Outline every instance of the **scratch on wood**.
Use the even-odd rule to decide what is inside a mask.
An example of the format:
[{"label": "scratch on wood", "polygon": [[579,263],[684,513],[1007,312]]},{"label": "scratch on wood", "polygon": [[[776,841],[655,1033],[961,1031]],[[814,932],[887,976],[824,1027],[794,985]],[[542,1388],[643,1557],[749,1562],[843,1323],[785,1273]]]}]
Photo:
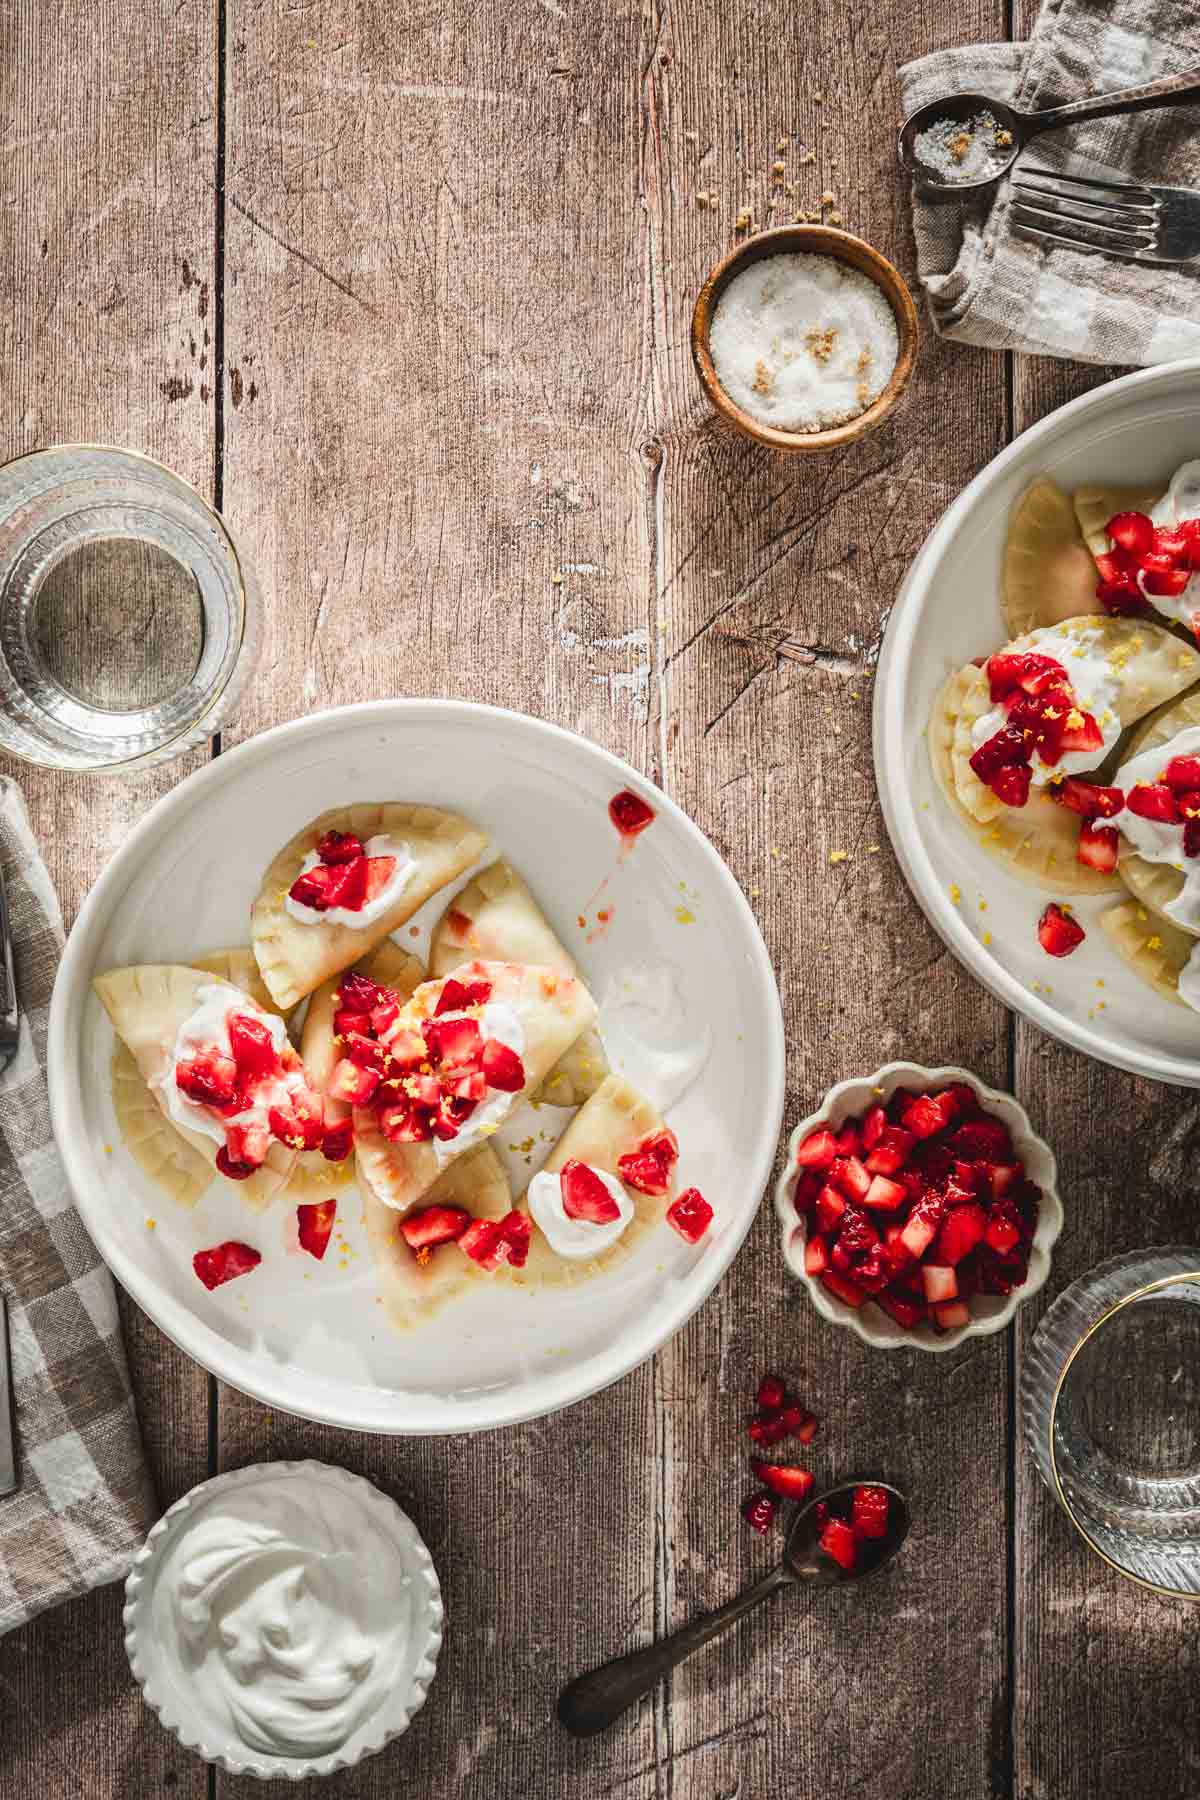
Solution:
[{"label": "scratch on wood", "polygon": [[226,193],[227,203],[253,226],[290,255],[312,270],[336,289],[348,297],[370,314],[376,314],[376,309],[354,291],[352,287],[304,252],[281,237],[231,194]]}]

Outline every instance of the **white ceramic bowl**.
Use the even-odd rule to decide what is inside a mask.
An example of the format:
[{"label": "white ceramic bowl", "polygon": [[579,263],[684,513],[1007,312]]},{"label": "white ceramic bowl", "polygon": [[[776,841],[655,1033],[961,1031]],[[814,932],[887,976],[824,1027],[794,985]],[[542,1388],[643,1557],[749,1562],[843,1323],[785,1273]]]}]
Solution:
[{"label": "white ceramic bowl", "polygon": [[[443,1635],[443,1606],[437,1573],[425,1543],[410,1518],[372,1483],[339,1467],[315,1461],[252,1464],[200,1483],[174,1504],[152,1529],[126,1580],[125,1644],[132,1671],[149,1706],[185,1747],[232,1774],[297,1781],[347,1768],[375,1753],[404,1732],[424,1702],[434,1676]],[[409,1640],[400,1677],[380,1705],[336,1752],[314,1757],[275,1757],[249,1749],[221,1725],[219,1714],[205,1706],[201,1684],[179,1680],[177,1656],[165,1645],[161,1610],[155,1607],[156,1580],[169,1553],[207,1503],[280,1475],[297,1475],[330,1486],[369,1512],[373,1526],[388,1539],[407,1578],[405,1598],[410,1607]]]},{"label": "white ceramic bowl", "polygon": [[[1011,1095],[992,1089],[968,1071],[955,1067],[929,1069],[906,1062],[893,1062],[868,1076],[841,1081],[830,1090],[819,1110],[796,1126],[789,1140],[787,1163],[776,1185],[775,1204],[780,1225],[782,1254],[791,1272],[803,1281],[818,1312],[832,1323],[851,1327],[863,1341],[877,1348],[911,1347],[938,1353],[953,1349],[966,1337],[992,1334],[1008,1325],[1020,1304],[1039,1291],[1049,1275],[1052,1248],[1062,1230],[1063,1212],[1058,1193],[1056,1161],[1048,1145],[1033,1130],[1026,1112]],[[964,1082],[976,1092],[983,1106],[1006,1126],[1030,1180],[1043,1191],[1026,1282],[1007,1296],[973,1296],[969,1302],[971,1317],[967,1324],[938,1335],[925,1323],[908,1331],[870,1301],[857,1310],[837,1298],[817,1279],[808,1275],[804,1266],[806,1223],[797,1213],[791,1197],[798,1177],[796,1154],[801,1142],[816,1128],[827,1125],[836,1130],[850,1117],[859,1117],[878,1100],[885,1103],[900,1086],[923,1092],[941,1088],[952,1082]]]},{"label": "white ceramic bowl", "polygon": [[1036,922],[1049,896],[1009,876],[961,827],[938,790],[929,765],[924,733],[934,698],[949,671],[999,647],[1007,638],[998,604],[1001,560],[1011,505],[1039,472],[1049,473],[1068,492],[1085,482],[1164,484],[1181,462],[1200,455],[1200,359],[1147,369],[1106,385],[1059,409],[1019,437],[967,486],[933,529],[908,574],[890,617],[874,689],[874,768],[885,820],[904,875],[931,923],[961,962],[1001,1000],[1049,1033],[1100,1061],[1163,1081],[1200,1087],[1200,1015],[1160,997],[1120,961],[1095,921],[1121,895],[1073,899],[1073,910],[1088,933],[1086,943],[1061,963],[1046,956],[1036,940]]},{"label": "white ceramic bowl", "polygon": [[[273,1407],[348,1429],[416,1435],[485,1429],[553,1412],[611,1383],[656,1351],[695,1311],[729,1266],[753,1220],[775,1157],[783,1109],[783,1029],[776,982],[753,912],[716,851],[680,809],[627,765],[587,740],[525,716],[469,704],[412,699],[351,706],[280,727],[222,755],[156,804],[125,840],[87,898],[65,950],[50,1011],[48,1066],[53,1129],[81,1213],[95,1243],[125,1288],[176,1343],[213,1373]],[[111,1104],[112,1030],[89,984],[101,970],[140,962],[184,962],[204,950],[246,941],[248,911],[269,857],[324,807],[362,799],[417,798],[465,812],[492,833],[491,855],[507,855],[523,874],[601,1002],[618,971],[645,960],[673,969],[685,1033],[711,1030],[712,1052],[694,1085],[668,1114],[681,1146],[679,1185],[700,1187],[717,1215],[705,1239],[693,1248],[663,1222],[625,1262],[579,1287],[537,1292],[481,1281],[432,1319],[400,1333],[386,1321],[355,1189],[341,1189],[335,1243],[320,1265],[288,1243],[289,1207],[250,1214],[231,1185],[215,1182],[191,1212],[177,1207],[146,1178],[122,1146]],[[250,1275],[207,1293],[191,1270],[194,1251],[235,1236],[260,1249],[263,1261]],[[606,812],[611,795],[628,785],[651,800],[658,817],[624,852]],[[401,932],[403,946],[424,957],[431,925],[451,898],[443,892]],[[531,1175],[514,1130],[496,1136],[516,1185]],[[563,1116],[546,1107],[525,1130],[552,1132]],[[597,908],[614,909],[605,929],[596,930]]]}]

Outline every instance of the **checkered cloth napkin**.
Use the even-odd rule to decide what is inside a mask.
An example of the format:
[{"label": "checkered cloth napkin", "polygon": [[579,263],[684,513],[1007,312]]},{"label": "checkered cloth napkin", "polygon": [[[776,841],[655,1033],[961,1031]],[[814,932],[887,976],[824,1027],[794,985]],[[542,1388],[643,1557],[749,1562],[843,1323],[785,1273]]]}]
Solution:
[{"label": "checkered cloth napkin", "polygon": [[[948,338],[993,349],[1012,349],[1081,361],[1145,365],[1200,353],[1200,270],[1151,267],[1038,243],[1013,232],[1008,181],[969,198],[914,195],[914,224],[920,277],[936,330]],[[1045,0],[1028,43],[983,45],[937,52],[899,69],[903,113],[951,91],[981,91],[1022,108],[1035,109],[1139,84],[1200,63],[1200,7],[1195,0]],[[1022,169],[1179,186],[1200,186],[1200,108],[1190,107],[1076,125],[1034,140],[1019,160]]]},{"label": "checkered cloth napkin", "polygon": [[34,841],[19,788],[8,779],[0,779],[0,853],[9,904],[22,1023],[20,1050],[0,1079],[0,1290],[8,1304],[19,1457],[20,1490],[0,1500],[0,1634],[67,1598],[123,1576],[155,1515],[144,1463],[111,1279],[75,1211],[50,1129],[44,1058],[50,995],[64,937],[60,908]]}]

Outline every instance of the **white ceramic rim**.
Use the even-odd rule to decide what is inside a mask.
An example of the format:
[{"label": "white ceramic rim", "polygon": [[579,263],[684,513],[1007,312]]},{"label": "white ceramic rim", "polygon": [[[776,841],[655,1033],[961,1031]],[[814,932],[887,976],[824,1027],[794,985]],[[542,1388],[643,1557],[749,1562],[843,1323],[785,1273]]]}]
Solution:
[{"label": "white ceramic rim", "polygon": [[[124,1641],[132,1672],[150,1709],[185,1748],[234,1775],[296,1781],[348,1769],[402,1735],[424,1703],[435,1673],[443,1637],[444,1609],[436,1567],[416,1525],[393,1499],[365,1478],[333,1464],[305,1459],[252,1464],[224,1473],[196,1485],[172,1505],[151,1530],[125,1579],[126,1601],[123,1611]],[[142,1617],[153,1590],[149,1577],[157,1558],[164,1550],[181,1515],[218,1492],[234,1490],[267,1477],[311,1471],[349,1486],[373,1510],[399,1515],[411,1555],[410,1572],[424,1588],[426,1646],[419,1658],[409,1687],[398,1702],[398,1689],[354,1735],[367,1734],[362,1746],[351,1756],[340,1750],[315,1758],[272,1758],[249,1752],[239,1759],[207,1743],[192,1718],[179,1712],[174,1691],[155,1687],[153,1671],[147,1670],[139,1641],[139,1629],[150,1631],[149,1617]]]},{"label": "white ceramic rim", "polygon": [[[224,753],[193,773],[152,807],[110,859],[83,903],[65,947],[51,1001],[46,1051],[51,1126],[78,1209],[102,1257],[127,1291],[174,1344],[219,1379],[275,1409],[339,1428],[392,1436],[437,1436],[492,1429],[550,1415],[613,1384],[658,1351],[699,1309],[725,1273],[752,1226],[775,1159],[784,1108],[785,1056],[782,1007],[772,965],[756,917],[735,878],[706,836],[670,797],[632,766],[591,740],[531,716],[475,703],[421,698],[362,702],[277,726]],[[345,1414],[337,1419],[300,1410],[290,1389],[246,1378],[234,1346],[164,1292],[159,1291],[108,1232],[103,1210],[92,1206],[81,1124],[68,1100],[71,1056],[64,1029],[68,992],[91,979],[90,940],[112,896],[123,887],[126,869],[142,854],[142,846],[188,808],[199,791],[225,782],[230,771],[270,756],[279,744],[337,731],[347,720],[387,722],[424,716],[451,717],[476,730],[486,730],[489,720],[501,719],[543,740],[547,756],[563,741],[584,749],[611,770],[615,784],[653,793],[656,804],[697,847],[745,925],[745,952],[757,972],[763,1009],[773,1027],[764,1046],[767,1131],[750,1153],[745,1188],[758,1198],[739,1224],[726,1230],[697,1266],[702,1275],[694,1292],[682,1281],[678,1298],[657,1321],[613,1344],[607,1357],[594,1359],[591,1376],[582,1380],[547,1373],[537,1384],[542,1398],[518,1403],[491,1395],[477,1401],[457,1401],[443,1430],[393,1425],[355,1415],[347,1393]]]},{"label": "white ceramic rim", "polygon": [[931,530],[901,586],[890,615],[877,670],[873,708],[873,752],[876,783],[884,819],[895,854],[914,898],[941,939],[969,972],[1010,1009],[1026,1017],[1047,1034],[1105,1064],[1170,1084],[1200,1088],[1200,1061],[1128,1048],[1051,1008],[986,953],[942,887],[923,844],[911,793],[902,779],[905,733],[909,714],[904,677],[920,627],[925,588],[940,557],[971,511],[1016,463],[1027,460],[1090,412],[1102,413],[1116,396],[1141,388],[1171,387],[1182,374],[1200,375],[1200,358],[1189,358],[1141,370],[1112,381],[1060,407],[1019,436],[976,475]]},{"label": "white ceramic rim", "polygon": [[[1037,1293],[1050,1275],[1051,1253],[1064,1225],[1064,1214],[1058,1191],[1056,1158],[1046,1141],[1034,1130],[1025,1110],[1012,1095],[993,1089],[968,1070],[958,1067],[930,1068],[898,1060],[884,1066],[871,1075],[843,1080],[830,1089],[818,1110],[795,1127],[789,1138],[786,1164],[775,1188],[775,1207],[781,1230],[781,1250],[787,1268],[804,1284],[817,1311],[833,1324],[851,1327],[864,1342],[879,1349],[914,1348],[939,1354],[955,1348],[967,1337],[992,1335],[1008,1326],[1020,1305]],[[791,1202],[797,1177],[796,1152],[809,1133],[841,1111],[841,1118],[862,1111],[875,1100],[878,1087],[889,1093],[899,1086],[928,1091],[958,1081],[965,1082],[1007,1127],[1022,1161],[1043,1194],[1026,1283],[1010,1293],[1001,1309],[940,1335],[925,1323],[907,1331],[877,1307],[855,1309],[832,1294],[803,1267],[807,1228]]]}]

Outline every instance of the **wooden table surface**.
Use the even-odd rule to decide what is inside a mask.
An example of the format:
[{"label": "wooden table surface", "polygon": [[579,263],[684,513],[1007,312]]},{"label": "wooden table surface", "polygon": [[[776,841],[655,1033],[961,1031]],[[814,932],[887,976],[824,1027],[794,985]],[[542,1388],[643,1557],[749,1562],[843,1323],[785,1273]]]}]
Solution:
[{"label": "wooden table surface", "polygon": [[[782,460],[724,434],[701,403],[686,344],[691,301],[746,205],[762,221],[779,139],[803,208],[830,190],[847,224],[913,272],[906,199],[893,162],[897,62],[949,42],[1004,38],[1014,21],[1003,0],[798,6],[779,0],[406,0],[12,0],[0,9],[0,430],[7,455],[63,440],[114,441],[157,455],[211,495],[249,544],[270,604],[263,670],[223,746],[320,707],[388,695],[454,695],[520,708],[586,734],[628,758],[690,811],[752,896],[780,979],[787,1024],[789,1122],[836,1079],[897,1056],[964,1063],[1020,1097],[1059,1151],[1067,1213],[1051,1291],[1111,1252],[1193,1236],[1200,1105],[1082,1059],[1010,1016],[963,972],[926,926],[889,852],[874,790],[869,733],[872,668],[895,588],[935,517],[1017,431],[1109,373],[925,342],[908,402],[886,427],[829,460]],[[445,1583],[450,1630],[430,1701],[403,1740],[322,1791],[325,1795],[680,1800],[1183,1797],[1199,1793],[1196,1615],[1125,1586],[1082,1549],[1041,1489],[1014,1427],[1014,1374],[1043,1302],[1024,1307],[1014,1329],[940,1357],[878,1354],[821,1321],[779,1265],[768,1204],[719,1290],[655,1361],[563,1416],[492,1436],[387,1442],[300,1424],[216,1385],[128,1303],[123,1307],[142,1423],[162,1504],[214,1470],[265,1457],[322,1455],[371,1476],[412,1512]],[[670,1690],[599,1741],[569,1742],[551,1717],[562,1678],[732,1595],[772,1554],[736,1517],[745,1396],[764,1367],[785,1366],[824,1420],[815,1466],[885,1465],[915,1497],[920,1535],[888,1579],[856,1593],[770,1607],[677,1675]],[[45,1616],[0,1647],[0,1789],[6,1800],[259,1794],[192,1759],[143,1707],[121,1647],[118,1587]],[[18,772],[68,915],[133,822],[188,769],[178,765],[125,781]]]}]

